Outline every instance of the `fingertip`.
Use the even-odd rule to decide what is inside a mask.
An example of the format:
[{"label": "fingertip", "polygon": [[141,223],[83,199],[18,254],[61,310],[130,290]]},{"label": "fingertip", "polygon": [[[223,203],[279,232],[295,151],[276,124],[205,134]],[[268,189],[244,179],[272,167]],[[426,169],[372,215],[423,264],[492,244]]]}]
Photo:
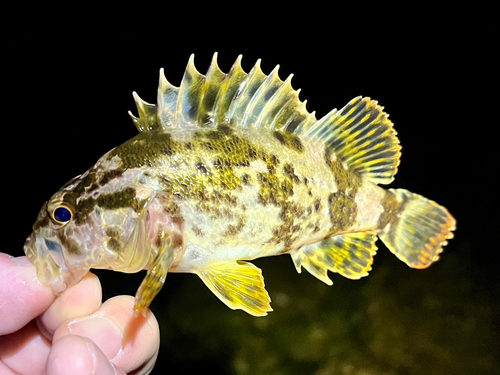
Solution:
[{"label": "fingertip", "polygon": [[124,374],[122,370],[116,369],[111,363],[106,356],[90,339],[75,335],[67,335],[55,343],[51,351],[47,360],[46,375],[61,375],[72,374],[76,375],[85,374],[99,374],[108,375]]},{"label": "fingertip", "polygon": [[38,320],[39,326],[41,330],[47,337],[51,338],[57,328],[65,322],[84,316],[89,315],[98,310],[101,304],[102,296],[102,291],[100,282],[97,276],[89,272],[80,282],[70,287],[59,296],[43,314]]},{"label": "fingertip", "polygon": [[[0,337],[0,364],[6,365],[12,370],[12,374],[42,374],[45,367],[47,357],[50,351],[51,345],[50,341],[41,335],[34,321],[32,321],[16,332],[11,334]],[[2,370],[0,365],[0,374],[5,374]]]},{"label": "fingertip", "polygon": [[100,346],[102,352],[106,354],[113,364],[127,373],[139,369],[144,374],[154,366],[159,348],[159,340],[160,336],[158,322],[150,310],[139,322],[134,312],[134,298],[130,296],[118,296],[108,300],[92,315],[69,322],[59,327],[54,334],[53,342],[57,342],[67,335],[75,334],[87,337]]},{"label": "fingertip", "polygon": [[25,257],[15,258],[0,252],[0,295],[2,295],[2,309],[0,309],[0,335],[8,334],[16,331],[47,309],[54,300],[55,296],[52,289],[40,283],[36,276],[36,271],[34,267],[26,263]]},{"label": "fingertip", "polygon": [[156,361],[160,342],[160,333],[158,323],[153,313],[148,309],[145,315],[136,316],[134,309],[135,299],[130,296],[118,296],[107,301],[103,304],[102,309],[107,311],[106,315],[115,322],[122,332],[123,338],[121,351],[112,361],[125,371],[128,372],[141,368],[144,372],[145,369],[152,369]]}]

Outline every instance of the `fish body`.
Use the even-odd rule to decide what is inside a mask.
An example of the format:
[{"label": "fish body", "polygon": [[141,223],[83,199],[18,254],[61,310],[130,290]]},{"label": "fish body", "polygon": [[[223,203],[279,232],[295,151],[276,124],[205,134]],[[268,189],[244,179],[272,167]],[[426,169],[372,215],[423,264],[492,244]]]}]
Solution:
[{"label": "fish body", "polygon": [[291,77],[282,82],[275,69],[269,76],[263,73],[258,62],[248,75],[241,69],[240,57],[227,75],[218,69],[215,55],[207,75],[198,74],[191,57],[180,87],[170,85],[161,71],[157,105],[148,104],[134,94],[140,117],[131,116],[140,134],[105,154],[88,172],[70,181],[44,205],[25,245],[25,252],[36,267],[39,279],[59,292],[79,281],[90,268],[102,268],[133,273],[146,268],[148,272],[136,295],[136,312],[144,311],[162,287],[168,272],[194,272],[229,307],[262,317],[272,310],[260,269],[246,261],[267,256],[290,254],[298,273],[303,268],[330,286],[329,270],[354,280],[367,275],[377,249],[375,245],[378,236],[398,258],[415,268],[425,268],[435,261],[455,228],[455,220],[443,206],[403,189],[383,189],[377,185],[392,182],[399,163],[400,146],[391,122],[378,104],[368,98],[355,98],[339,111],[334,110],[319,120],[306,107],[290,84]]}]

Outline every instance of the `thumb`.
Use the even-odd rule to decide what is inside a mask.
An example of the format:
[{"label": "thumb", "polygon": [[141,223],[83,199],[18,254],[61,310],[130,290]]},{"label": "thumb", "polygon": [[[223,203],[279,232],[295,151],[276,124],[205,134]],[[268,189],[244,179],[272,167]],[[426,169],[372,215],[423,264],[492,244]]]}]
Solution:
[{"label": "thumb", "polygon": [[48,308],[54,300],[55,297],[51,288],[43,285],[36,277],[36,270],[25,256],[15,258],[0,252],[0,293],[2,306],[0,310],[0,335],[5,335],[17,331]]}]

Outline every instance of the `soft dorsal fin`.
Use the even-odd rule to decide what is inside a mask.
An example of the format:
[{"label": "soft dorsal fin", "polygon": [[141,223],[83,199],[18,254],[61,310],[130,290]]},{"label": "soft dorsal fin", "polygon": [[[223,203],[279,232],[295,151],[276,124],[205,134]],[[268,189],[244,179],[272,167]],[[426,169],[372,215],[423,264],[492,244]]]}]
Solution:
[{"label": "soft dorsal fin", "polygon": [[288,131],[293,131],[300,127],[307,128],[316,122],[315,116],[306,110],[305,102],[301,102],[298,97],[299,91],[293,89],[290,82],[291,76],[283,82],[278,76],[278,66],[268,75],[264,74],[260,67],[260,60],[257,61],[250,73],[246,73],[241,66],[241,55],[236,61],[228,74],[222,72],[217,64],[217,54],[214,54],[212,62],[206,75],[199,73],[194,66],[194,55],[190,56],[180,87],[173,86],[166,79],[162,68],[160,72],[157,105],[146,103],[134,92],[134,96],[140,117],[131,116],[139,132],[164,131],[191,126],[216,126],[223,123],[238,126],[249,126]]},{"label": "soft dorsal fin", "polygon": [[377,102],[368,98],[356,97],[340,110],[333,110],[308,129],[302,129],[301,136],[322,142],[329,148],[342,163],[352,171],[369,178],[372,182],[386,184],[393,181],[400,159],[400,145],[392,123]]}]

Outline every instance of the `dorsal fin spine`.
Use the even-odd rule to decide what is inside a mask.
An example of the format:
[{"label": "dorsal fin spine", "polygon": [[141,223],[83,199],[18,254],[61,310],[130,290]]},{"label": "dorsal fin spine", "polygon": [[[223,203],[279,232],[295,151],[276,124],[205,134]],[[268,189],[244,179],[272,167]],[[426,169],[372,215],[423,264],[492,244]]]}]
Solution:
[{"label": "dorsal fin spine", "polygon": [[287,117],[287,111],[295,102],[301,89],[293,91],[291,84],[291,80],[294,74],[290,74],[280,87],[278,88],[269,102],[275,105],[266,105],[261,112],[257,121],[258,126],[266,128],[271,130],[275,128],[275,124],[278,123],[280,118],[284,118],[286,122],[282,125],[285,129],[291,120],[289,113]]},{"label": "dorsal fin spine", "polygon": [[241,63],[242,55],[239,55],[226,77],[221,86],[218,93],[215,106],[213,112],[214,112],[213,116],[215,120],[215,123],[225,123],[229,121],[228,111],[236,95],[241,83],[245,78],[246,74],[241,67]]},{"label": "dorsal fin spine", "polygon": [[228,117],[233,119],[234,122],[240,122],[244,127],[244,121],[243,119],[250,106],[250,102],[255,93],[264,81],[266,76],[262,71],[260,65],[261,60],[259,58],[254,66],[245,78],[240,84],[235,94],[234,99],[227,113]]},{"label": "dorsal fin spine", "polygon": [[173,127],[176,123],[176,106],[179,88],[174,86],[169,83],[165,76],[163,68],[160,68],[160,74],[157,101],[158,105],[158,115],[160,123],[163,129],[167,129]]},{"label": "dorsal fin spine", "polygon": [[207,125],[213,125],[214,121],[214,116],[213,111],[221,85],[227,75],[220,70],[217,63],[217,52],[213,56],[212,61],[206,76],[202,96],[198,110],[198,114],[197,123],[202,126]]},{"label": "dorsal fin spine", "polygon": [[201,87],[205,81],[205,76],[197,71],[194,65],[194,54],[192,54],[189,60],[183,77],[181,83],[178,94],[176,107],[177,119],[177,124],[193,125],[196,118],[193,114],[197,113],[200,101]]},{"label": "dorsal fin spine", "polygon": [[138,111],[139,117],[134,123],[140,132],[156,130],[157,125],[158,126],[156,105],[150,104],[141,99],[134,90],[133,97]]},{"label": "dorsal fin spine", "polygon": [[[291,79],[294,75],[289,75],[285,81],[281,81],[279,78],[274,87],[269,89],[264,95],[263,101],[264,105],[256,121],[256,126],[270,129],[274,128],[275,123],[278,118],[278,114],[283,112],[287,104],[296,103],[298,96],[291,86]],[[272,93],[272,95],[269,100],[265,99]],[[285,122],[289,122],[287,118],[284,118]]]},{"label": "dorsal fin spine", "polygon": [[329,123],[331,118],[333,118],[336,114],[338,109],[334,109],[324,116],[303,132],[302,136],[304,137],[308,137],[312,139],[315,139],[324,141],[323,134],[321,134],[325,131],[326,127],[325,124]]},{"label": "dorsal fin spine", "polygon": [[[242,123],[243,126],[249,126],[253,125],[260,128],[260,123],[256,121],[258,117],[263,110],[266,104],[272,102],[271,99],[276,91],[282,83],[278,75],[279,65],[277,65],[269,75],[264,80],[255,93],[251,98],[245,111]],[[269,97],[268,101],[265,100]]]}]

